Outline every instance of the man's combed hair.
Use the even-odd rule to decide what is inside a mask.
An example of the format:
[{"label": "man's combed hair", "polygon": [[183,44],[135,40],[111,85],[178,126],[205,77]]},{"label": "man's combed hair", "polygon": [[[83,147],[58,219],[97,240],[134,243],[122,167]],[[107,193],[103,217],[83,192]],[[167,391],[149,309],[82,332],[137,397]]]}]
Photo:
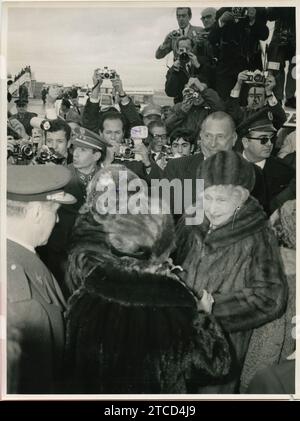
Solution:
[{"label": "man's combed hair", "polygon": [[195,137],[193,131],[190,130],[185,128],[178,128],[174,130],[173,130],[170,135],[170,144],[171,144],[176,140],[180,138],[182,138],[186,141],[192,144],[192,145],[195,144]]},{"label": "man's combed hair", "polygon": [[107,120],[119,120],[122,122],[123,130],[124,130],[126,126],[126,122],[122,114],[117,111],[108,111],[106,112],[105,112],[100,120],[99,129],[102,133],[103,132],[104,126],[104,122]]},{"label": "man's combed hair", "polygon": [[176,49],[180,48],[179,47],[179,43],[182,41],[189,41],[191,43],[191,47],[194,48],[195,44],[193,40],[193,39],[190,38],[186,36],[180,36],[176,41]]},{"label": "man's combed hair", "polygon": [[67,142],[68,140],[69,142],[71,135],[71,128],[64,120],[60,119],[54,119],[56,120],[51,120],[51,125],[49,130],[47,131],[50,132],[57,132],[61,130],[65,132]]},{"label": "man's combed hair", "polygon": [[177,7],[176,10],[176,15],[178,11],[183,9],[187,9],[187,10],[189,17],[192,17],[192,11],[190,7]]}]

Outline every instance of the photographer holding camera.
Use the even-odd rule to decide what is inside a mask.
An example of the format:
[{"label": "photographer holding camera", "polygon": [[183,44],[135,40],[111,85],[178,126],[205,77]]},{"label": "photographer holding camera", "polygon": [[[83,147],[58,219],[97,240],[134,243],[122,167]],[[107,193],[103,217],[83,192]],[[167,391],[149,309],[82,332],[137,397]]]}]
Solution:
[{"label": "photographer holding camera", "polygon": [[[126,135],[129,135],[131,127],[137,126],[142,124],[141,119],[131,98],[127,96],[124,90],[121,78],[115,71],[109,70],[106,72],[102,72],[101,69],[95,69],[93,76],[93,86],[91,94],[84,108],[82,119],[83,126],[97,133],[99,133],[101,119],[106,113],[101,111],[99,102],[100,98],[101,86],[104,79],[110,80],[113,88],[118,95],[120,111],[124,118]],[[117,109],[115,109],[116,113]]]},{"label": "photographer holding camera", "polygon": [[[284,85],[285,85],[285,94],[286,100],[285,105],[296,109],[296,100],[295,96],[296,86],[296,80],[292,75],[295,65],[292,61],[296,53],[296,26],[295,7],[275,7],[267,9],[267,17],[269,21],[275,21],[275,26],[272,39],[268,51],[268,69],[273,73],[276,78],[277,85],[276,88],[276,96],[278,100],[282,100],[284,95]],[[285,65],[286,59],[288,62],[288,69],[286,81],[286,86],[285,83]]]},{"label": "photographer holding camera", "polygon": [[[278,130],[281,128],[286,120],[286,115],[280,103],[276,98],[273,92],[276,85],[275,77],[269,74],[266,78],[260,71],[251,72],[245,70],[239,73],[236,83],[226,104],[226,110],[233,118],[236,124],[238,133],[243,130],[243,127],[249,123],[249,120],[253,121],[261,119],[263,115],[267,115],[272,116],[273,125]],[[242,87],[245,83],[249,85],[249,89],[247,99],[247,106],[243,108],[240,104],[240,94]]]},{"label": "photographer holding camera", "polygon": [[174,105],[170,111],[170,115],[166,120],[166,125],[169,134],[175,129],[179,127],[191,130],[195,138],[197,138],[199,132],[203,121],[210,113],[217,111],[224,111],[225,105],[217,93],[217,92],[210,88],[207,81],[202,77],[200,80],[196,77],[191,77],[188,82],[182,93],[183,97],[183,101]]},{"label": "photographer holding camera", "polygon": [[179,28],[180,29],[171,31],[166,37],[164,41],[158,48],[155,54],[155,59],[162,59],[173,50],[174,56],[175,60],[177,56],[177,51],[176,44],[178,37],[185,36],[195,41],[199,38],[204,31],[204,29],[200,27],[191,25],[190,21],[192,17],[192,13],[191,8],[187,7],[178,7],[176,10],[176,15]]},{"label": "photographer holding camera", "polygon": [[247,68],[253,70],[257,68],[261,69],[262,65],[260,43],[268,38],[269,30],[266,24],[266,17],[265,8],[222,8],[218,10],[216,17],[216,23],[208,35],[208,39],[213,47],[215,55],[218,59],[216,67],[216,89],[222,99],[226,100],[229,96],[232,89],[235,83],[238,73]]},{"label": "photographer holding camera", "polygon": [[36,117],[38,115],[35,113],[30,112],[27,110],[28,104],[28,100],[22,98],[18,98],[20,99],[15,100],[16,107],[17,109],[17,113],[11,116],[12,118],[16,119],[22,123],[28,136],[31,136],[32,128],[30,124],[30,121],[32,117]]},{"label": "photographer holding camera", "polygon": [[175,104],[183,100],[182,92],[190,77],[194,77],[199,76],[199,78],[204,77],[208,80],[210,72],[208,67],[205,63],[205,59],[198,57],[193,53],[194,41],[186,36],[182,36],[177,39],[176,44],[176,53],[177,57],[172,67],[168,71],[166,76],[165,91],[168,96],[174,98],[174,102]]}]

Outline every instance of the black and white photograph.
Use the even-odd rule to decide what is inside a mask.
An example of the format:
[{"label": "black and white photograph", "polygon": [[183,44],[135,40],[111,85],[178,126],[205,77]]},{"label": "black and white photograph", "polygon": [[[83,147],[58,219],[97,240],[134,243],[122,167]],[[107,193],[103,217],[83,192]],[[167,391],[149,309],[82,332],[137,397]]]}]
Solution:
[{"label": "black and white photograph", "polygon": [[[297,71],[296,30],[297,2],[282,6],[265,3],[204,2],[29,2],[7,1],[2,4],[1,75],[2,98],[1,151],[1,272],[6,280],[1,299],[6,332],[2,356],[2,399],[75,396],[160,398],[166,395],[182,399],[226,396],[230,399],[261,399],[279,396],[286,400],[296,396],[296,125]],[[198,415],[188,402],[178,412],[186,416]]]}]

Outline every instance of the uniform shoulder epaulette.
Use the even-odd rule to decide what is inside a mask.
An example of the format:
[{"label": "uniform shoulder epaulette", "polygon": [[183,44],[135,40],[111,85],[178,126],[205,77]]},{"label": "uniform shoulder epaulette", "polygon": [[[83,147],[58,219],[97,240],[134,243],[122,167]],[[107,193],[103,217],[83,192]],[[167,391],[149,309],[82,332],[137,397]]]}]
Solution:
[{"label": "uniform shoulder epaulette", "polygon": [[12,262],[8,262],[7,271],[7,298],[9,302],[16,302],[28,300],[32,298],[31,290],[30,288],[28,279],[24,270],[21,266],[11,261]]}]

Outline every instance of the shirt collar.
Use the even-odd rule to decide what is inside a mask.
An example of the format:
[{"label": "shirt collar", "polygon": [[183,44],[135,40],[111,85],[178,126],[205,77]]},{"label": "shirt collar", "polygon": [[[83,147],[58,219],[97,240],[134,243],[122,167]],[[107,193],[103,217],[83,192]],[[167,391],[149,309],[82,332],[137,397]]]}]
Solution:
[{"label": "shirt collar", "polygon": [[[264,160],[256,162],[253,163],[262,169],[264,168],[266,161],[266,159],[264,159]],[[244,150],[243,152],[243,156],[246,160],[250,162],[248,158],[246,157],[245,152]]]},{"label": "shirt collar", "polygon": [[190,24],[190,23],[183,29],[180,28],[180,31],[184,31],[184,36],[187,36],[187,34],[189,30],[191,25]]}]

